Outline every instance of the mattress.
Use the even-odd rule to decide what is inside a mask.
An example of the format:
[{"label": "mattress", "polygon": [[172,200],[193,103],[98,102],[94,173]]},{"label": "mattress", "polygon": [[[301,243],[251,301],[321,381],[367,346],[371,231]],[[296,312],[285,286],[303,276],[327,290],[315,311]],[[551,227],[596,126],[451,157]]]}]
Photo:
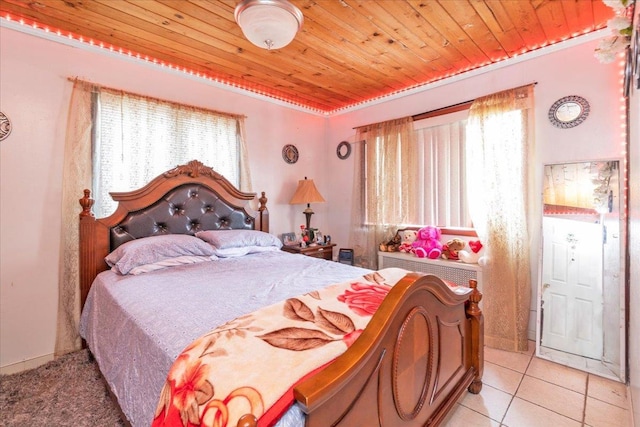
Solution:
[{"label": "mattress", "polygon": [[[123,276],[111,271],[102,272],[96,278],[91,288],[81,316],[80,334],[86,341],[123,412],[133,427],[150,425],[154,415],[159,395],[171,365],[184,348],[199,336],[230,320],[276,302],[339,282],[343,282],[367,274],[369,270],[315,258],[278,251],[274,251],[193,264],[176,266],[135,276]],[[277,425],[284,427],[303,424],[303,413],[294,405]]]}]

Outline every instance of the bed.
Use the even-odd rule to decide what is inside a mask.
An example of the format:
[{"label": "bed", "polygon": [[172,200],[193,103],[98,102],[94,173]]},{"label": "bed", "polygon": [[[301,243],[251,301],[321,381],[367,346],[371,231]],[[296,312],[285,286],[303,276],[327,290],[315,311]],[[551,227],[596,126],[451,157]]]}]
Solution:
[{"label": "bed", "polygon": [[[328,426],[378,425],[383,426],[440,425],[464,391],[479,393],[482,386],[483,360],[483,319],[479,304],[481,296],[474,281],[456,287],[435,277],[396,269],[374,272],[343,264],[280,251],[277,242],[263,243],[270,229],[266,194],[243,193],[212,169],[195,160],[165,172],[137,191],[110,194],[119,206],[108,218],[95,218],[91,211],[93,203],[88,189],[80,200],[80,240],[81,334],[125,416],[134,427],[156,423],[163,409],[166,384],[176,362],[196,339],[225,324],[242,319],[267,307],[312,296],[338,285],[354,287],[356,282],[369,286],[388,285],[378,278],[396,276],[359,335],[334,357],[290,386],[291,401],[271,420],[250,413],[227,425]],[[225,249],[208,241],[220,256],[206,254],[179,256],[155,264],[156,247],[141,246],[135,256],[141,256],[133,268],[118,270],[122,258],[109,266],[105,260],[126,248],[154,240],[193,241],[195,235],[252,236],[242,254],[224,255]],[[183,412],[180,425],[196,425]],[[257,368],[262,357],[257,353],[253,356]],[[218,414],[211,425],[223,425]]]}]

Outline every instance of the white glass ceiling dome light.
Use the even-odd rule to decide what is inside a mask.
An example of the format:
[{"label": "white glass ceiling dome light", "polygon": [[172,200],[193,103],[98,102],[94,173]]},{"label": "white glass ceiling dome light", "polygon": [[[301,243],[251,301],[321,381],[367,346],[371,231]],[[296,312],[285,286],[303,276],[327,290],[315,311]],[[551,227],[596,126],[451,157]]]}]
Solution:
[{"label": "white glass ceiling dome light", "polygon": [[244,0],[236,6],[234,16],[244,35],[252,44],[265,49],[279,49],[289,44],[293,39],[303,24],[303,14],[299,9],[287,0]]}]

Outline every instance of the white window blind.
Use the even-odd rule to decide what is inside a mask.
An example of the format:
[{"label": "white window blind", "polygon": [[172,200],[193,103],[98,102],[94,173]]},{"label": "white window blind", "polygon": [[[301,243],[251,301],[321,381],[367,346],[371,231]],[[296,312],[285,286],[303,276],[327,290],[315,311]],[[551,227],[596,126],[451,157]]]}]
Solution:
[{"label": "white window blind", "polygon": [[421,199],[418,204],[421,210],[417,214],[418,224],[425,224],[456,227],[470,227],[471,225],[465,188],[466,172],[465,156],[466,132],[466,120],[458,120],[453,122],[417,129],[418,159],[418,166],[417,177],[422,187],[420,193]]},{"label": "white window blind", "polygon": [[108,194],[113,191],[130,191],[141,187],[163,172],[181,164],[196,159],[220,173],[238,187],[240,179],[240,147],[238,118],[202,109],[102,88],[94,97],[93,196],[95,200],[94,211],[98,217],[107,216],[115,211],[116,205]]}]

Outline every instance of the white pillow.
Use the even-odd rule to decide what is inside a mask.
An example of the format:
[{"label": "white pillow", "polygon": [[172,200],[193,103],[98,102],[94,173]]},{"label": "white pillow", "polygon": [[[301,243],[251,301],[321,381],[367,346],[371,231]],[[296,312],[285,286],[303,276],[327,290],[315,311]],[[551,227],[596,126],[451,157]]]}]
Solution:
[{"label": "white pillow", "polygon": [[217,257],[222,258],[227,258],[238,257],[250,254],[262,252],[277,251],[281,250],[277,247],[273,246],[245,246],[243,247],[236,247],[220,249],[214,247],[214,252]]},{"label": "white pillow", "polygon": [[279,249],[283,243],[275,236],[261,231],[251,230],[208,230],[195,233],[197,237],[214,246],[219,249],[236,248],[249,246],[260,247],[275,247]]},{"label": "white pillow", "polygon": [[141,265],[130,270],[128,274],[131,275],[137,275],[175,266],[216,260],[219,258],[215,255],[207,256],[194,256],[187,255],[179,257],[170,258],[154,263]]},{"label": "white pillow", "polygon": [[128,274],[133,268],[144,265],[151,264],[168,259],[186,255],[193,256],[209,256],[214,255],[212,247],[200,239],[194,236],[181,234],[175,234],[171,235],[162,235],[136,239],[123,244],[110,253],[105,259],[108,265],[117,272],[124,275]]}]

